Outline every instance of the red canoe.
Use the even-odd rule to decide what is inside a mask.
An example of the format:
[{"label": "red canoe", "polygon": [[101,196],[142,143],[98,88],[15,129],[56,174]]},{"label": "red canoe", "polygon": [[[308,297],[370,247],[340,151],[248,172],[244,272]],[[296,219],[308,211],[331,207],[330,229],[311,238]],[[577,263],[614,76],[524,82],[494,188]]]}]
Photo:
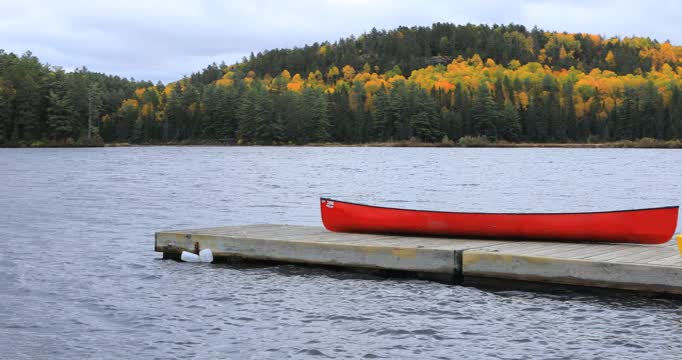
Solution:
[{"label": "red canoe", "polygon": [[323,224],[329,231],[342,232],[416,235],[446,236],[476,238],[491,238],[576,241],[592,241],[647,244],[660,244],[671,240],[677,225],[679,206],[619,211],[572,213],[477,213],[432,211],[401,209],[371,206],[321,198],[321,211]]}]

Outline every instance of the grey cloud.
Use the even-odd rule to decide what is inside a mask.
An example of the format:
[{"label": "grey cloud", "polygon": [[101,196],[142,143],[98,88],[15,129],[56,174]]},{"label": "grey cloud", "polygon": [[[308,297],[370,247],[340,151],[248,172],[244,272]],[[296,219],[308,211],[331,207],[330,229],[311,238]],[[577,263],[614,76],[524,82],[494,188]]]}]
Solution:
[{"label": "grey cloud", "polygon": [[287,3],[272,0],[234,1],[202,0],[197,1],[165,0],[99,2],[91,1],[55,1],[25,0],[18,2],[0,0],[0,48],[20,53],[30,49],[44,61],[70,69],[84,65],[93,70],[140,79],[171,81],[196,71],[215,61],[231,63],[250,53],[272,48],[293,47],[315,42],[332,41],[353,34],[357,35],[372,28],[391,28],[401,25],[429,25],[434,22],[475,23],[520,23],[531,27],[536,24],[544,29],[575,32],[594,32],[606,35],[641,35],[681,43],[681,35],[677,32],[682,15],[682,6],[676,1],[664,1],[651,8],[650,2],[601,0],[587,1],[529,0],[514,2],[497,0],[471,1],[435,0],[431,1],[345,0],[304,0]]}]

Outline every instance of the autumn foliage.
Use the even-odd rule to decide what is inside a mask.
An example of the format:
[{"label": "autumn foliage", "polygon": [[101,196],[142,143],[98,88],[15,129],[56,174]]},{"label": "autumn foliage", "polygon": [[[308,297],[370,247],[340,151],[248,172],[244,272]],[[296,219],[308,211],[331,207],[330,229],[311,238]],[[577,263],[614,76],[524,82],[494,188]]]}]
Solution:
[{"label": "autumn foliage", "polygon": [[[644,73],[619,75],[613,71],[595,68],[587,72],[572,67],[558,70],[539,62],[522,63],[515,59],[504,65],[475,54],[469,58],[458,57],[447,64],[430,65],[413,71],[407,76],[400,75],[400,68],[384,73],[375,73],[369,63],[360,70],[348,65],[331,67],[324,77],[321,71],[292,75],[285,69],[274,77],[267,76],[259,77],[249,72],[241,78],[231,66],[219,70],[226,74],[204,86],[204,93],[218,86],[233,94],[233,117],[217,118],[193,109],[192,114],[201,118],[199,128],[208,123],[233,124],[222,126],[211,126],[212,129],[230,128],[232,132],[215,132],[209,137],[233,139],[245,142],[262,142],[264,138],[256,130],[245,137],[238,129],[257,119],[267,134],[267,141],[300,142],[296,131],[305,131],[305,126],[291,125],[304,109],[316,109],[325,136],[315,138],[316,141],[364,142],[418,138],[425,141],[439,141],[443,136],[452,139],[468,136],[484,135],[491,139],[502,139],[510,141],[603,141],[649,137],[663,139],[680,138],[682,106],[682,67],[673,68],[667,61]],[[198,93],[202,91],[188,79],[184,79],[170,98],[182,103],[185,92]],[[222,100],[198,96],[200,109],[209,108]],[[146,111],[163,111],[163,101],[153,107],[141,106],[140,117],[147,117]],[[147,94],[155,88],[136,90],[136,98],[144,103],[144,98],[157,99]],[[244,100],[263,103],[261,108],[242,109]],[[314,104],[307,104],[306,93],[316,99]],[[250,99],[252,93],[261,94]]]},{"label": "autumn foliage", "polygon": [[[360,36],[291,49],[277,49],[253,55],[234,65],[214,64],[197,73],[166,85],[142,83],[137,88],[115,92],[128,98],[111,97],[117,106],[100,112],[98,126],[104,140],[143,142],[207,139],[238,143],[303,143],[329,141],[352,143],[414,139],[437,142],[447,139],[484,136],[491,140],[547,142],[572,142],[630,140],[642,138],[682,139],[682,47],[638,37],[608,38],[599,35],[550,32],[518,26],[455,25],[438,23],[430,27],[402,27],[388,31],[373,30]],[[35,107],[47,102],[49,111],[38,112],[31,128],[12,109],[21,109],[21,90],[8,72],[0,72],[0,121],[0,141],[28,138],[75,136],[82,127],[67,126],[70,110],[78,101],[75,94],[64,97],[59,94],[74,87],[45,81],[44,100],[37,101]]]}]

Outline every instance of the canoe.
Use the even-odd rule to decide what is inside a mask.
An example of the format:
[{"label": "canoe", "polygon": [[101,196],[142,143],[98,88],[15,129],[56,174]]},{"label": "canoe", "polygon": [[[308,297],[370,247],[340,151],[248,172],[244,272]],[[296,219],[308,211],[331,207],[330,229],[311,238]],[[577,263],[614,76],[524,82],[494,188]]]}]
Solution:
[{"label": "canoe", "polygon": [[359,204],[326,198],[321,198],[321,213],[323,223],[326,229],[336,232],[441,236],[472,238],[531,240],[548,240],[656,244],[668,242],[672,237],[677,225],[679,206],[616,211],[569,213],[492,213],[450,212],[391,208]]}]

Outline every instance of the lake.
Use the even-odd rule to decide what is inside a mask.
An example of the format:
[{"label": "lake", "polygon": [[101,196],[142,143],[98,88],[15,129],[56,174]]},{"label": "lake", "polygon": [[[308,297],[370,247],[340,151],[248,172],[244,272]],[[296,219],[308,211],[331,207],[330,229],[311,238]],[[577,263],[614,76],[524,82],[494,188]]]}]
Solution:
[{"label": "lake", "polygon": [[260,265],[190,264],[163,260],[153,251],[154,231],[258,223],[279,223],[321,226],[318,203],[320,195],[384,206],[452,211],[537,212],[577,212],[665,206],[682,204],[682,150],[604,149],[519,149],[321,147],[135,147],[72,149],[0,149],[0,357],[9,359],[132,358],[227,358],[252,359],[313,358],[485,358],[516,359],[635,358],[678,359],[682,350],[682,300],[651,298],[621,293],[608,295],[562,288],[539,292],[456,286],[409,279],[388,279],[354,273],[288,265]]}]

